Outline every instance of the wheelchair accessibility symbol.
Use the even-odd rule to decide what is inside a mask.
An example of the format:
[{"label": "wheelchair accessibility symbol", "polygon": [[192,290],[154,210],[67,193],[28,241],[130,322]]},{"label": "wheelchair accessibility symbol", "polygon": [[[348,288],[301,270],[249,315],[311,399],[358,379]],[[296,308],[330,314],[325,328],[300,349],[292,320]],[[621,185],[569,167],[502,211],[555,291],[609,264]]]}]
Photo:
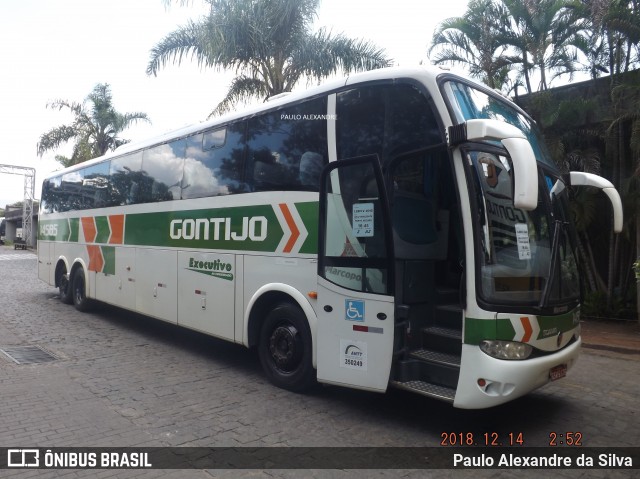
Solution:
[{"label": "wheelchair accessibility symbol", "polygon": [[365,302],[361,300],[345,299],[345,319],[349,321],[359,321],[364,322]]}]

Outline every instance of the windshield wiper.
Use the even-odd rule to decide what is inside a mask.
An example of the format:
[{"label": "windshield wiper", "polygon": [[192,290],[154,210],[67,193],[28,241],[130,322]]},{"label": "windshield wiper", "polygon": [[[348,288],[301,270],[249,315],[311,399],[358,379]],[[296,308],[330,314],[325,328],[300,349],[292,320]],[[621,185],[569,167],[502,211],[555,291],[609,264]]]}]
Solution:
[{"label": "windshield wiper", "polygon": [[551,292],[551,286],[554,282],[557,268],[557,261],[559,240],[564,227],[568,223],[558,220],[554,220],[554,231],[551,248],[550,262],[548,275],[548,279],[544,287],[538,307],[543,308],[546,303]]}]

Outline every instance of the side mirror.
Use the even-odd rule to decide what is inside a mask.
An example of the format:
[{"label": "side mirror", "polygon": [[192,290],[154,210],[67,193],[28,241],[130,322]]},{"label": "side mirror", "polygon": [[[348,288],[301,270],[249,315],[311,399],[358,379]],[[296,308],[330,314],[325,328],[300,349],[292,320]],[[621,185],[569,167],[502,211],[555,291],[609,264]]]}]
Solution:
[{"label": "side mirror", "polygon": [[608,197],[611,203],[613,211],[613,228],[615,233],[619,233],[622,231],[623,221],[623,212],[621,199],[619,194],[611,182],[597,175],[589,173],[572,171],[569,175],[570,185],[573,186],[590,186],[598,188],[604,192]]},{"label": "side mirror", "polygon": [[463,124],[450,128],[450,145],[466,141],[498,140],[502,143],[512,160],[514,180],[514,207],[528,211],[534,210],[537,206],[538,200],[538,175],[536,158],[530,143],[525,135],[519,128],[501,121],[489,119],[475,119],[467,121]]}]

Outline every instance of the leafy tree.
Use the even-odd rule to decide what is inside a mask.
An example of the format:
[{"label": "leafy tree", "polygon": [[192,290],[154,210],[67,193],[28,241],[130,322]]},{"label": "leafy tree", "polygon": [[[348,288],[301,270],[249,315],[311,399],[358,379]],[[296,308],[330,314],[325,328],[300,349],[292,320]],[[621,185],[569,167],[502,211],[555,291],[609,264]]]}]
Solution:
[{"label": "leafy tree", "polygon": [[54,150],[69,141],[75,140],[72,156],[68,158],[61,155],[56,155],[56,160],[66,167],[100,156],[128,142],[128,140],[121,139],[118,135],[136,121],[150,121],[145,113],[120,113],[113,107],[111,90],[109,84],[98,84],[86,98],[83,103],[70,102],[66,100],[56,100],[46,106],[58,110],[68,109],[74,116],[73,124],[59,126],[43,134],[37,145],[37,152],[40,157],[47,151]]},{"label": "leafy tree", "polygon": [[492,88],[501,88],[506,81],[510,66],[515,59],[507,54],[507,47],[503,34],[505,26],[508,22],[507,13],[503,6],[493,0],[472,0],[463,16],[450,18],[440,23],[433,36],[429,54],[437,52],[432,58],[433,64],[457,64],[468,68],[471,75],[482,81]]},{"label": "leafy tree", "polygon": [[582,30],[582,25],[568,7],[568,0],[502,0],[512,20],[510,25],[505,29],[505,36],[509,45],[517,50],[521,67],[521,74],[524,78],[527,92],[534,91],[531,85],[531,76],[534,71],[540,75],[540,82],[537,91],[542,91],[547,89],[554,78],[566,74],[574,74],[577,58],[577,53],[575,45],[579,40],[578,33]]},{"label": "leafy tree", "polygon": [[259,97],[265,98],[289,91],[303,78],[319,80],[340,70],[352,71],[373,69],[391,65],[383,51],[367,41],[352,39],[342,34],[335,35],[323,29],[313,33],[310,29],[319,5],[319,0],[206,0],[210,5],[210,14],[196,22],[191,22],[169,34],[153,47],[146,74],[154,75],[169,62],[179,64],[187,57],[194,58],[200,66],[235,70],[236,75],[226,96],[212,114],[219,114],[229,110],[239,101]]},{"label": "leafy tree", "polygon": [[582,40],[577,45],[585,56],[587,62],[584,68],[594,78],[604,74],[611,74],[612,80],[619,74],[629,71],[640,62],[640,0],[577,0],[570,4],[576,16],[580,18],[586,27],[580,34]]},{"label": "leafy tree", "polygon": [[[437,63],[456,63],[467,67],[471,75],[476,76],[493,88],[499,88],[509,84],[520,85],[523,78],[527,93],[532,93],[531,78],[535,71],[540,77],[538,91],[547,89],[556,76],[574,73],[577,57],[577,42],[585,40],[577,35],[583,27],[579,17],[568,8],[569,0],[472,0],[463,16],[449,19],[440,24],[434,35],[430,53],[439,50],[433,61]],[[508,75],[512,65],[520,65],[519,78],[509,80]]]}]

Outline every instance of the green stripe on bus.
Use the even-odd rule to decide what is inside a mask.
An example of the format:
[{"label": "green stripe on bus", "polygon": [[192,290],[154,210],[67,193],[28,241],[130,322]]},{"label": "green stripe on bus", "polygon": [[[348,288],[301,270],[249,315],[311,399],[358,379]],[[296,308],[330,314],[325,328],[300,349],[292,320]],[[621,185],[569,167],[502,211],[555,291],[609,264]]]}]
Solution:
[{"label": "green stripe on bus", "polygon": [[543,339],[547,337],[554,336],[560,333],[569,331],[575,328],[579,323],[579,309],[577,308],[562,315],[552,316],[537,316],[540,330],[537,339]]},{"label": "green stripe on bus", "polygon": [[79,240],[79,226],[80,222],[79,218],[71,218],[68,220],[69,226],[69,233],[68,240],[66,241],[73,242],[78,242]]},{"label": "green stripe on bus", "polygon": [[494,319],[480,319],[468,317],[465,318],[464,339],[464,344],[478,345],[482,340],[489,339],[496,339],[497,335],[497,321]]},{"label": "green stripe on bus", "polygon": [[465,322],[464,344],[478,345],[483,340],[513,340],[516,333],[509,318],[487,319],[482,319],[466,317]]},{"label": "green stripe on bus", "polygon": [[284,234],[271,205],[252,206],[153,213],[126,214],[124,244],[131,245],[194,248],[204,248],[249,251],[275,252]]},{"label": "green stripe on bus", "polygon": [[38,236],[38,240],[69,242],[78,242],[79,220],[78,218],[73,218],[71,219],[45,220],[39,221]]},{"label": "green stripe on bus", "polygon": [[102,255],[104,260],[104,265],[102,271],[104,274],[108,274],[115,275],[115,247],[111,246],[101,246]]},{"label": "green stripe on bus", "polygon": [[514,340],[516,335],[516,331],[510,318],[497,318],[496,321],[496,335],[494,339],[501,340],[510,341]]},{"label": "green stripe on bus", "polygon": [[[515,339],[516,333],[510,318],[486,319],[480,319],[467,317],[465,320],[465,325],[464,344],[478,345],[483,339],[492,340],[493,339],[509,341]],[[564,314],[553,316],[527,316],[532,320],[538,323],[539,331],[535,339],[537,340],[544,339],[551,336],[555,336],[559,333],[572,330],[579,324],[579,310],[576,309]]]},{"label": "green stripe on bus", "polygon": [[96,216],[95,218],[96,230],[96,234],[95,243],[102,244],[107,243],[109,239],[110,233],[110,228],[107,216]]},{"label": "green stripe on bus", "polygon": [[318,248],[319,211],[319,202],[306,202],[304,203],[296,203],[295,206],[301,218],[308,233],[307,237],[300,249],[300,253],[305,254],[317,254]]}]

